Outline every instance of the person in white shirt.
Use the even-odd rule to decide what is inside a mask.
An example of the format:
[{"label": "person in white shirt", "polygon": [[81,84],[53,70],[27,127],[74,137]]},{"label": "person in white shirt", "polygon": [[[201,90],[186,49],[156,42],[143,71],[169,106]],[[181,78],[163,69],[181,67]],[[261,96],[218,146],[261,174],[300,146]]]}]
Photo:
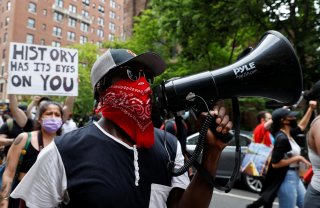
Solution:
[{"label": "person in white shirt", "polygon": [[62,127],[62,134],[64,134],[76,129],[77,129],[77,125],[72,118],[72,113],[70,113],[68,118],[65,122]]}]

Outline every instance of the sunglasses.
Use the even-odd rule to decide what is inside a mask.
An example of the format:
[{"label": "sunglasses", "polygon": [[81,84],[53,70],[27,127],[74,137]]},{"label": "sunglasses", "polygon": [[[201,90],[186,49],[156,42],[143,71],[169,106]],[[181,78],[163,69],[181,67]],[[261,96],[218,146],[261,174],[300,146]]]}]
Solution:
[{"label": "sunglasses", "polygon": [[151,84],[154,82],[154,77],[152,72],[145,70],[136,66],[122,66],[121,69],[126,70],[128,78],[133,81],[139,80],[140,76],[144,76],[150,85]]}]

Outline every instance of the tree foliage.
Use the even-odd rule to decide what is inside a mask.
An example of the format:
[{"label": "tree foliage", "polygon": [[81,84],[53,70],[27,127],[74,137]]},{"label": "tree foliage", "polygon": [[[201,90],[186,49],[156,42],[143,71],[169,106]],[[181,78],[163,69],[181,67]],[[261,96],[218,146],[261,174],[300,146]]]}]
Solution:
[{"label": "tree foliage", "polygon": [[90,72],[93,65],[99,54],[99,50],[97,46],[92,44],[87,43],[89,44],[79,45],[75,45],[71,47],[78,49],[79,69],[79,82],[78,97],[76,98],[73,110],[73,114],[77,117],[84,117],[89,116],[92,112],[94,103],[93,98],[93,92],[90,79]]},{"label": "tree foliage", "polygon": [[[309,89],[314,82],[318,81],[320,71],[319,60],[319,26],[320,22],[319,15],[319,0],[304,1],[300,0],[230,0],[226,1],[192,0],[151,0],[148,9],[144,10],[135,20],[132,37],[126,41],[105,42],[103,48],[129,48],[138,54],[147,51],[153,51],[161,55],[168,65],[167,70],[156,81],[156,85],[163,79],[168,79],[174,77],[181,77],[209,70],[215,70],[235,62],[239,53],[249,46],[255,47],[262,35],[269,30],[277,30],[289,39],[295,48],[303,70],[304,82],[304,89]],[[246,98],[243,100],[259,104],[259,108],[249,107],[245,109],[257,110],[263,107],[264,101],[254,98]]]}]

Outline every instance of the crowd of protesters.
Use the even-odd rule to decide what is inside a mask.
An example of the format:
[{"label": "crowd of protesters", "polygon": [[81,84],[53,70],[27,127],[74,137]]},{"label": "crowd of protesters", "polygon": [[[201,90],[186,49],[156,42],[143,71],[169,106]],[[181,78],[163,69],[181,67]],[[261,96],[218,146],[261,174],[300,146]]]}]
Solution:
[{"label": "crowd of protesters", "polygon": [[[67,97],[63,104],[52,101],[49,97],[34,96],[29,105],[18,104],[16,95],[9,94],[8,110],[0,116],[0,145],[2,149],[2,164],[6,164],[3,170],[0,199],[0,207],[20,208],[27,207],[164,207],[208,207],[211,201],[214,187],[205,175],[215,176],[221,152],[228,145],[219,138],[233,127],[224,105],[216,104],[206,115],[201,114],[200,118],[206,116],[214,116],[216,128],[209,128],[205,139],[201,162],[202,172],[198,171],[191,177],[186,173],[174,177],[170,171],[173,163],[179,169],[188,157],[186,149],[186,140],[191,130],[188,120],[188,112],[174,114],[169,118],[164,118],[152,106],[152,94],[151,85],[154,78],[165,70],[165,62],[156,54],[149,52],[137,56],[127,49],[110,49],[97,59],[91,71],[91,78],[95,102],[95,112],[87,122],[82,118],[75,122],[72,111],[75,97]],[[271,161],[260,198],[247,207],[271,207],[275,197],[279,198],[280,208],[303,207],[304,203],[309,207],[314,207],[318,204],[319,186],[318,134],[313,130],[309,137],[312,162],[316,166],[314,179],[307,193],[308,203],[304,201],[306,191],[298,174],[299,163],[311,164],[306,158],[300,155],[301,149],[296,141],[298,134],[305,133],[313,112],[317,106],[317,101],[310,101],[308,108],[301,120],[297,124],[297,113],[284,107],[276,109],[271,113],[264,111],[259,113],[258,118],[259,125],[254,131],[253,141],[273,148]],[[316,119],[313,128],[319,125]]]}]

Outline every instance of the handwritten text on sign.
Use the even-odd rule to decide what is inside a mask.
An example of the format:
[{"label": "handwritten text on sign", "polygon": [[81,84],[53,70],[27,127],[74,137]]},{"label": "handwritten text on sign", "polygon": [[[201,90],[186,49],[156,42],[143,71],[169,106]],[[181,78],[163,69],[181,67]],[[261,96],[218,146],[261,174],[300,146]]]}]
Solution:
[{"label": "handwritten text on sign", "polygon": [[10,45],[10,51],[8,67],[8,94],[15,94],[50,95],[74,96],[78,96],[78,51],[74,49],[52,47],[40,45],[36,45],[20,43],[12,43]]}]

